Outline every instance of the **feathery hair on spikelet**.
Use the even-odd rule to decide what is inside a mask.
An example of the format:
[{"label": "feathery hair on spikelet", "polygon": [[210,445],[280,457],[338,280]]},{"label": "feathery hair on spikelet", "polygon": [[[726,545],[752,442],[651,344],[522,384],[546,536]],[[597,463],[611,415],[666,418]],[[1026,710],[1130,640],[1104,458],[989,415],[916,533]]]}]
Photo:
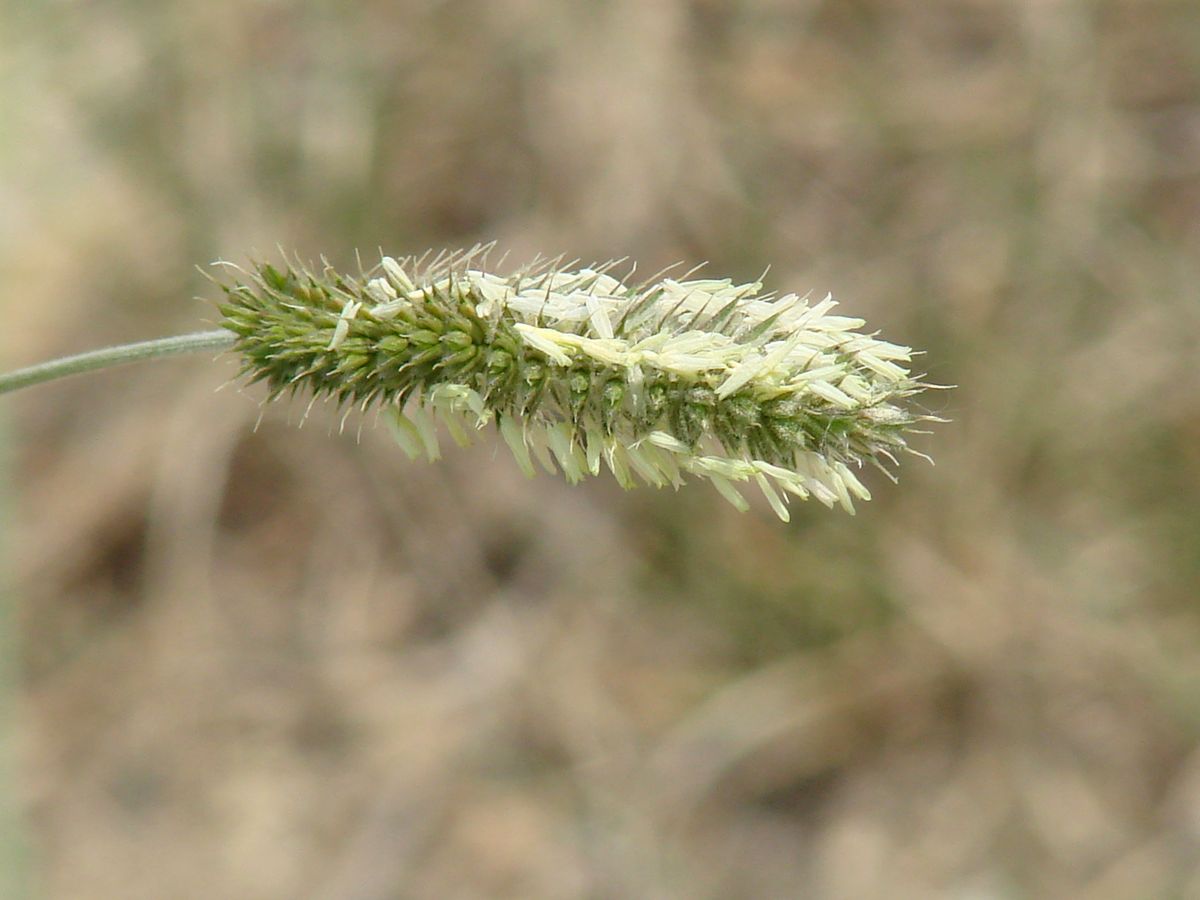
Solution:
[{"label": "feathery hair on spikelet", "polygon": [[614,263],[578,268],[543,259],[506,276],[485,271],[489,245],[431,258],[387,258],[357,278],[289,262],[282,269],[260,262],[246,278],[223,285],[222,326],[235,334],[246,378],[267,383],[271,397],[304,391],[351,406],[384,408],[398,443],[412,456],[439,457],[438,423],[461,445],[469,442],[471,433],[494,422],[522,470],[533,475],[534,462],[575,482],[606,467],[626,489],[639,479],[651,485],[679,487],[687,473],[707,479],[740,510],[747,506],[736,485],[754,481],[779,517],[786,521],[788,497],[810,498],[854,512],[852,499],[871,496],[851,468],[895,462],[916,422],[935,418],[915,413],[904,401],[929,386],[908,372],[911,350],[859,332],[861,319],[834,315],[831,296],[813,304],[795,294],[763,295],[761,282],[737,285],[726,279],[675,280],[664,275],[632,285],[613,276]]}]

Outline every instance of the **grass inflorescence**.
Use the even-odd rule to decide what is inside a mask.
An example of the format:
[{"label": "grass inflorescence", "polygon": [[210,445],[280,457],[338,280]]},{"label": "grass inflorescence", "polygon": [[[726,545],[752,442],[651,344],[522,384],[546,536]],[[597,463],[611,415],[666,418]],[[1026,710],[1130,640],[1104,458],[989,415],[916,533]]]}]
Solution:
[{"label": "grass inflorescence", "polygon": [[574,481],[607,467],[622,485],[680,486],[686,472],[708,479],[736,506],[746,507],[736,483],[756,481],[779,516],[786,519],[789,495],[853,508],[852,498],[869,499],[869,493],[851,469],[894,462],[923,416],[904,401],[928,386],[908,371],[911,350],[860,332],[863,320],[834,315],[830,296],[814,304],[796,294],[763,295],[761,282],[737,285],[727,279],[675,279],[662,275],[632,284],[613,276],[615,263],[576,268],[542,260],[504,276],[486,270],[486,248],[428,258],[386,258],[356,278],[289,262],[280,267],[261,262],[223,286],[222,326],[234,334],[247,380],[266,382],[271,399],[291,392],[331,398],[348,407],[385,409],[398,441],[412,455],[439,456],[438,422],[462,445],[474,431],[495,423],[524,471],[532,475],[535,462]]}]

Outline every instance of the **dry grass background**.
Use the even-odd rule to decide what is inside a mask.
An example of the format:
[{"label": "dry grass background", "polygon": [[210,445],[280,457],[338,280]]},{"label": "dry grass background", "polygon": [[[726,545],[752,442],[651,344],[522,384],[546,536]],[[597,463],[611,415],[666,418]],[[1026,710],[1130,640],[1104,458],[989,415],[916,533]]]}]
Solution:
[{"label": "dry grass background", "polygon": [[633,255],[648,271],[680,258],[748,278],[771,262],[773,286],[834,293],[889,337],[925,348],[932,378],[961,387],[933,400],[955,421],[924,442],[937,468],[914,462],[853,519],[813,507],[783,527],[764,508],[740,516],[703,485],[674,494],[524,480],[493,441],[428,466],[408,463],[382,431],[336,434],[334,416],[272,407],[255,433],[256,392],[214,391],[233,373],[228,362],[172,361],[40,388],[7,400],[15,501],[8,545],[20,623],[19,785],[38,896],[56,898],[850,898],[1200,898],[1200,7],[1188,0],[700,0],[333,2],[47,2],[6,4],[0,240],[6,364],[193,328],[212,315],[194,263],[282,246],[345,265],[380,246],[397,253],[496,238],[518,258],[540,251],[588,258]]}]

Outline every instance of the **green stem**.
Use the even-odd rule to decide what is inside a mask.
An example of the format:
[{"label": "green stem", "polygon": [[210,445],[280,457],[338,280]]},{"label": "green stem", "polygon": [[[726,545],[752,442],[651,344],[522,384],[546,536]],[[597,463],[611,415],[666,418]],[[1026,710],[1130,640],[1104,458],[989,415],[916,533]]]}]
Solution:
[{"label": "green stem", "polygon": [[236,336],[227,330],[214,330],[162,338],[96,350],[43,363],[0,375],[0,394],[69,376],[137,361],[200,351],[226,349],[234,343]]}]

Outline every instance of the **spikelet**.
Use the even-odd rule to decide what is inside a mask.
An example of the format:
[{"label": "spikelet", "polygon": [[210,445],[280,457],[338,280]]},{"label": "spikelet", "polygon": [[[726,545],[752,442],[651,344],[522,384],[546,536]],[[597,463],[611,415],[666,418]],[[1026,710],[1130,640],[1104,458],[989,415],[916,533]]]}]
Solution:
[{"label": "spikelet", "polygon": [[397,441],[411,455],[438,458],[440,432],[465,445],[476,431],[494,423],[522,469],[532,476],[536,464],[573,482],[607,468],[621,485],[680,486],[688,474],[706,479],[740,510],[747,505],[738,488],[754,482],[779,517],[788,519],[787,502],[793,496],[853,510],[853,500],[871,496],[852,470],[896,461],[916,423],[934,418],[914,412],[904,401],[929,386],[908,372],[911,350],[859,332],[863,320],[834,315],[831,296],[811,305],[804,296],[762,294],[762,283],[734,284],[728,279],[676,280],[662,276],[632,285],[613,276],[614,263],[575,269],[544,260],[504,276],[485,271],[487,247],[430,258],[383,259],[358,279],[289,263],[282,269],[263,263],[242,279],[223,285],[222,326],[234,333],[247,380],[266,382],[272,398],[291,391],[335,398],[341,405],[384,408]]}]

